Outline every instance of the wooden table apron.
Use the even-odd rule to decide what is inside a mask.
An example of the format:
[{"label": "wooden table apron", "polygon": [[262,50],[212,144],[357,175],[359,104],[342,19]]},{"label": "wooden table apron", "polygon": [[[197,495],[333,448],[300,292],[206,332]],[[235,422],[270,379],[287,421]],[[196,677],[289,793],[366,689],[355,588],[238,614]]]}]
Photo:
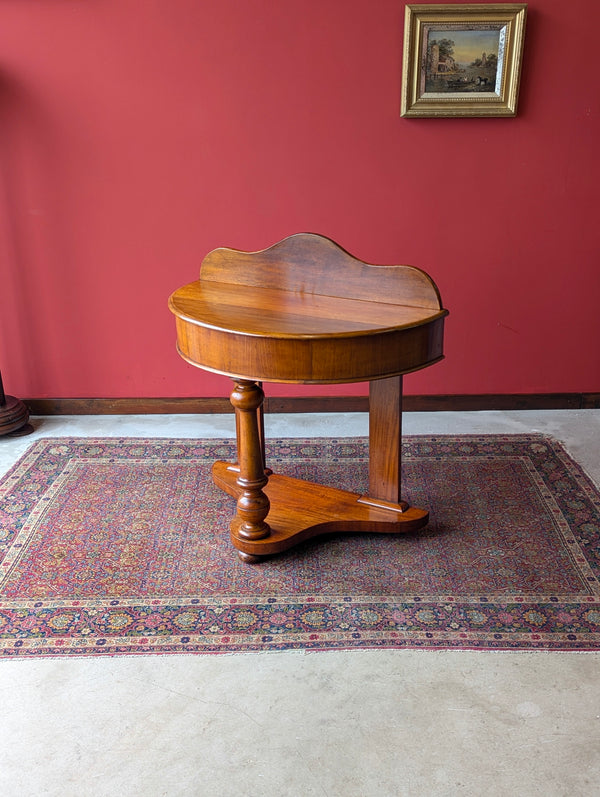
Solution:
[{"label": "wooden table apron", "polygon": [[[215,280],[207,267],[207,281],[198,280],[174,292],[169,305],[176,318],[178,352],[185,360],[202,369],[230,376],[235,383],[230,397],[236,416],[238,462],[215,462],[212,471],[214,483],[237,500],[237,512],[231,523],[231,540],[243,561],[254,562],[283,551],[311,537],[327,533],[366,531],[388,533],[413,532],[428,523],[428,510],[409,506],[401,498],[402,375],[435,363],[443,357],[443,324],[447,311],[430,299],[427,307],[395,305],[385,301],[360,301],[348,296],[327,296],[275,288],[271,285],[243,285]],[[327,384],[369,381],[369,494],[363,495],[273,473],[264,463],[263,382]],[[290,261],[299,247],[322,250],[336,244],[318,236],[296,235],[261,253],[238,253],[231,249],[215,252],[254,258],[264,267],[265,254],[283,245]],[[359,262],[338,248],[334,254],[344,253],[346,266]],[[405,269],[409,267],[370,267]],[[273,269],[280,274],[279,263]]]}]

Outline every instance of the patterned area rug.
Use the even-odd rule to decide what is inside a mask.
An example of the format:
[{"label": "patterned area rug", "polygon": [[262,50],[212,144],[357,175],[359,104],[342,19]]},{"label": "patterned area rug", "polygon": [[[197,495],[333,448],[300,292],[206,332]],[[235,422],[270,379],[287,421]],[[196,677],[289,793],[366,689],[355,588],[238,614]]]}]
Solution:
[{"label": "patterned area rug", "polygon": [[[600,498],[592,483],[555,440],[538,435],[405,438],[403,471],[405,497],[413,504],[431,509],[431,523],[419,533],[399,536],[360,534],[315,539],[258,565],[242,564],[228,541],[228,527],[235,502],[212,485],[209,473],[214,458],[235,459],[232,442],[152,439],[47,439],[36,442],[0,483],[0,656],[198,653],[294,649],[419,648],[600,650]],[[279,472],[362,492],[366,491],[368,451],[365,439],[272,440],[268,447],[268,464]]]}]

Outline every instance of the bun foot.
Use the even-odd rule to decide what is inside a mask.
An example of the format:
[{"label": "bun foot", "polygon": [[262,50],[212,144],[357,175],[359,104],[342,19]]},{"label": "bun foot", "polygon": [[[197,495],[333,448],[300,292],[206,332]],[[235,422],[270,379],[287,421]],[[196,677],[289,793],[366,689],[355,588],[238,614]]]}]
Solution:
[{"label": "bun foot", "polygon": [[238,551],[238,556],[241,561],[247,564],[256,564],[261,562],[266,558],[263,556],[259,556],[246,553],[242,551]]}]

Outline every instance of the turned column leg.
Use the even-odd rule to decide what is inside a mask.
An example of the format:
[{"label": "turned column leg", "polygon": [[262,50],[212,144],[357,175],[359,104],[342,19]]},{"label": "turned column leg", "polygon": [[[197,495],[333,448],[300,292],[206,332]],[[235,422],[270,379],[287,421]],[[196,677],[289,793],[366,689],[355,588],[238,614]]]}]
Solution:
[{"label": "turned column leg", "polygon": [[396,504],[401,504],[401,451],[402,441],[401,437],[402,421],[402,375],[370,382],[369,420],[369,496]]},{"label": "turned column leg", "polygon": [[[264,392],[263,394],[263,400],[257,410],[257,419],[259,438],[260,442],[263,466],[267,476],[272,475],[272,470],[266,467],[265,431],[264,430]],[[240,452],[240,425],[237,421],[237,415],[236,417],[237,452]],[[257,382],[254,383],[262,390],[262,382]],[[240,468],[236,465],[231,466]]]},{"label": "turned column leg", "polygon": [[[236,414],[239,473],[236,482],[241,491],[237,503],[237,514],[232,523],[232,536],[249,541],[265,538],[270,535],[270,526],[264,521],[270,509],[269,499],[262,489],[268,481],[263,462],[263,447],[259,419],[264,396],[262,389],[256,382],[245,380],[236,380],[230,399]],[[245,561],[257,561],[257,557],[238,551],[239,556]]]},{"label": "turned column leg", "polygon": [[[263,400],[257,410],[257,419],[258,425],[263,467],[268,477],[272,474],[272,471],[266,467],[266,457],[265,436],[264,413],[264,391],[263,394]],[[262,390],[262,382],[257,382],[258,387]]]}]

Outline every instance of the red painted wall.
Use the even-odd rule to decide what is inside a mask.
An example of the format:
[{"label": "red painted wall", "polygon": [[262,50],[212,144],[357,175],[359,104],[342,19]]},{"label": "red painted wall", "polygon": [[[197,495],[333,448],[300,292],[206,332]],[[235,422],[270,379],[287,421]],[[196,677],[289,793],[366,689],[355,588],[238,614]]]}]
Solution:
[{"label": "red painted wall", "polygon": [[[7,392],[25,397],[226,396],[229,380],[196,370],[179,359],[174,350],[174,324],[165,304],[172,289],[196,277],[202,256],[218,245],[258,250],[298,230],[328,234],[356,256],[377,263],[407,263],[423,267],[436,279],[450,313],[445,362],[406,379],[408,393],[600,391],[599,233],[597,176],[599,135],[597,47],[600,5],[593,0],[544,0],[530,4],[519,112],[517,119],[406,120],[399,117],[404,4],[395,0],[75,0],[4,0],[0,5],[0,362]],[[276,386],[271,395],[336,392],[324,389]],[[356,386],[338,389],[352,395]]]}]

